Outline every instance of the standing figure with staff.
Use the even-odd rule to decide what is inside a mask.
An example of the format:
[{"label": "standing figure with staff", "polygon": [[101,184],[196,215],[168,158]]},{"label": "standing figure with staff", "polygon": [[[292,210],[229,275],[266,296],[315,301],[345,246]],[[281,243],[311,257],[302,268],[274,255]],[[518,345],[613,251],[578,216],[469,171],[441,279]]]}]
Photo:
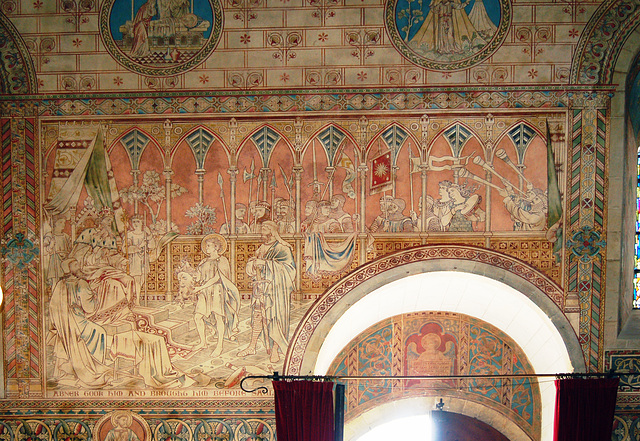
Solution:
[{"label": "standing figure with staff", "polygon": [[249,259],[246,266],[246,273],[254,282],[254,289],[255,299],[252,299],[252,311],[251,334],[249,345],[243,350],[239,352],[238,356],[243,357],[255,354],[259,337],[263,333],[266,344],[266,349],[272,363],[278,362],[280,358],[279,351],[284,355],[289,341],[290,308],[291,296],[295,288],[296,268],[291,245],[283,240],[279,235],[277,223],[271,221],[265,221],[261,226],[262,243],[256,251],[255,256]]},{"label": "standing figure with staff", "polygon": [[134,215],[130,220],[132,229],[126,233],[127,240],[126,245],[126,251],[129,261],[129,273],[133,278],[135,282],[135,296],[134,303],[140,306],[140,296],[143,284],[149,271],[149,252],[156,248],[156,242],[148,227],[143,225],[143,217],[140,215]]}]

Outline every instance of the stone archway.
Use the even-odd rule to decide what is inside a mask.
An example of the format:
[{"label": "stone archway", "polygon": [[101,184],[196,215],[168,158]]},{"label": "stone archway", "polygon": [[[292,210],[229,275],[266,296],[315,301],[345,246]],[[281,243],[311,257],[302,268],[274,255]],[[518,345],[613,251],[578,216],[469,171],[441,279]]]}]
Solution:
[{"label": "stone archway", "polygon": [[[559,305],[564,305],[564,297],[561,289],[542,273],[518,260],[493,251],[470,247],[450,245],[446,246],[424,246],[406,250],[384,257],[359,268],[334,285],[307,313],[293,336],[285,363],[285,374],[324,374],[330,362],[348,341],[369,325],[366,320],[349,329],[357,321],[355,317],[369,316],[369,322],[403,312],[431,310],[458,312],[482,319],[504,331],[519,344],[530,359],[536,373],[555,373],[585,370],[584,357],[574,331]],[[551,383],[541,389],[542,409],[542,440],[552,440],[555,391]],[[445,289],[433,288],[445,278],[457,281]],[[533,323],[535,330],[517,330],[523,319]],[[467,296],[459,283],[474,289]],[[424,286],[431,286],[429,295],[415,295],[425,291]],[[515,326],[508,325],[516,319]]]}]

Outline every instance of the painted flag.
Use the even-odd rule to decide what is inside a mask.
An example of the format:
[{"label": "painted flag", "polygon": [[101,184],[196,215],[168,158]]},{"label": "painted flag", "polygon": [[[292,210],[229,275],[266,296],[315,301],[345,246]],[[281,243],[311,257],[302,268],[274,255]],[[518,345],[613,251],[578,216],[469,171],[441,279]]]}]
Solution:
[{"label": "painted flag", "polygon": [[558,222],[562,217],[562,204],[555,166],[554,156],[552,146],[549,125],[547,120],[547,183],[548,205],[548,227],[550,228]]},{"label": "painted flag", "polygon": [[411,169],[410,172],[411,174],[415,173],[420,172],[420,158],[418,157],[411,157],[410,160],[410,164]]},{"label": "painted flag", "polygon": [[374,158],[371,163],[371,180],[370,193],[373,194],[388,190],[392,185],[391,162],[391,152],[386,152]]},{"label": "painted flag", "polygon": [[344,168],[346,172],[345,178],[342,184],[342,192],[352,199],[355,199],[356,195],[353,185],[353,181],[355,180],[356,176],[355,166],[352,160],[351,160],[343,150],[340,157],[336,162],[336,166],[339,167]]}]

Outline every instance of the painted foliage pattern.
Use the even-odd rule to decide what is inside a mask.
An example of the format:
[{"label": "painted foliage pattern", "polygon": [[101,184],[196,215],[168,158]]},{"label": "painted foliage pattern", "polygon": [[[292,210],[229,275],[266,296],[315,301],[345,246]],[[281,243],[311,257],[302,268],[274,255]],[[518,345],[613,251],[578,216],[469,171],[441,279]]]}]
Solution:
[{"label": "painted foliage pattern", "polygon": [[[481,321],[464,315],[451,313],[422,312],[393,317],[370,327],[350,343],[336,357],[328,371],[333,375],[426,375],[446,376],[451,375],[515,374],[532,371],[529,361],[516,344],[500,331]],[[484,379],[456,380],[452,379],[432,380],[420,380],[412,379],[403,381],[377,380],[359,380],[356,394],[351,387],[347,397],[347,417],[352,418],[381,403],[397,397],[420,396],[454,397],[463,391],[467,393],[467,399],[476,400],[514,419],[533,437],[539,432],[539,407],[535,398],[539,392],[538,385],[526,379],[510,380],[490,380]]]}]

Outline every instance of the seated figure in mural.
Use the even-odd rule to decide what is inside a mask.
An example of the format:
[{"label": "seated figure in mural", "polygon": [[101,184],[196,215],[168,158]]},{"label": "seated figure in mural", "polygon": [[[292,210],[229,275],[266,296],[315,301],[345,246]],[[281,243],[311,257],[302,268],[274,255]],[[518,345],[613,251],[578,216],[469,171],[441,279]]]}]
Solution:
[{"label": "seated figure in mural", "polygon": [[499,194],[504,198],[503,202],[513,221],[515,231],[540,231],[545,229],[546,225],[548,209],[548,200],[545,192],[540,189],[534,188],[532,184],[528,184],[526,193],[522,194],[517,194],[515,189],[512,185],[506,184],[504,189],[499,190]]},{"label": "seated figure in mural", "polygon": [[201,243],[202,252],[207,256],[198,264],[198,280],[199,284],[194,290],[197,296],[195,311],[195,318],[196,328],[200,340],[193,349],[200,350],[206,346],[205,320],[215,325],[217,340],[216,346],[212,355],[216,357],[222,353],[224,339],[235,340],[238,333],[238,314],[240,303],[240,297],[238,289],[231,281],[231,272],[228,259],[223,255],[227,247],[227,243],[223,236],[213,233],[204,237]]},{"label": "seated figure in mural", "polygon": [[107,334],[104,328],[92,319],[100,307],[99,303],[83,273],[77,260],[73,259],[66,259],[61,265],[64,275],[54,286],[48,310],[52,325],[52,337],[48,340],[53,344],[54,362],[54,378],[64,383],[68,382],[72,384],[77,383],[82,386],[91,387],[102,386],[108,384],[111,374],[111,368],[105,364],[105,356],[107,352]]},{"label": "seated figure in mural", "polygon": [[378,232],[410,232],[414,231],[414,226],[410,217],[403,214],[407,202],[400,198],[396,198],[386,195],[380,198],[380,213],[373,222],[370,227],[370,231],[373,233]]},{"label": "seated figure in mural", "polygon": [[[247,211],[247,206],[241,203],[236,203],[234,212],[235,218],[235,234],[239,235],[244,234],[249,234],[250,230],[249,225],[244,221]],[[226,223],[221,226],[220,230],[220,234],[226,235],[230,234],[231,227],[230,223]]]},{"label": "seated figure in mural", "polygon": [[118,240],[113,230],[114,214],[110,208],[104,207],[98,214],[96,227],[83,230],[77,238],[69,257],[78,261],[92,289],[96,293],[98,300],[98,313],[108,321],[116,322],[125,319],[133,321],[133,315],[129,308],[134,302],[136,290],[134,278],[126,273],[127,261],[118,249]]},{"label": "seated figure in mural", "polygon": [[429,4],[429,11],[423,23],[418,31],[411,39],[411,43],[419,47],[423,46],[428,51],[432,51],[441,55],[462,54],[469,51],[473,48],[484,46],[486,42],[479,34],[470,20],[465,10],[471,0],[431,0]]},{"label": "seated figure in mural", "polygon": [[256,251],[255,256],[249,259],[246,266],[246,272],[253,282],[253,290],[251,302],[252,315],[251,320],[251,335],[249,345],[237,354],[241,357],[256,354],[259,337],[263,335],[267,352],[270,356],[270,362],[276,362],[280,360],[279,351],[284,355],[289,341],[289,328],[291,295],[295,288],[296,268],[291,245],[285,241],[279,236],[277,224],[272,221],[265,221],[262,226],[262,243]]},{"label": "seated figure in mural", "polygon": [[67,219],[65,215],[56,215],[51,220],[51,230],[44,235],[43,242],[43,254],[45,257],[43,270],[45,279],[49,285],[53,288],[58,280],[63,276],[62,263],[67,257],[71,249],[71,238],[64,230],[67,224]]},{"label": "seated figure in mural", "polygon": [[176,384],[178,374],[173,368],[164,338],[159,335],[138,331],[134,322],[130,321],[132,315],[129,309],[125,308],[131,316],[119,311],[116,319],[101,310],[102,300],[93,289],[87,275],[77,260],[70,258],[63,262],[65,276],[56,285],[52,294],[49,309],[52,326],[52,342],[55,359],[54,377],[67,385],[77,384],[94,387],[108,385],[114,374],[113,360],[119,357],[133,360],[137,369],[137,374],[147,386],[162,387]]}]

